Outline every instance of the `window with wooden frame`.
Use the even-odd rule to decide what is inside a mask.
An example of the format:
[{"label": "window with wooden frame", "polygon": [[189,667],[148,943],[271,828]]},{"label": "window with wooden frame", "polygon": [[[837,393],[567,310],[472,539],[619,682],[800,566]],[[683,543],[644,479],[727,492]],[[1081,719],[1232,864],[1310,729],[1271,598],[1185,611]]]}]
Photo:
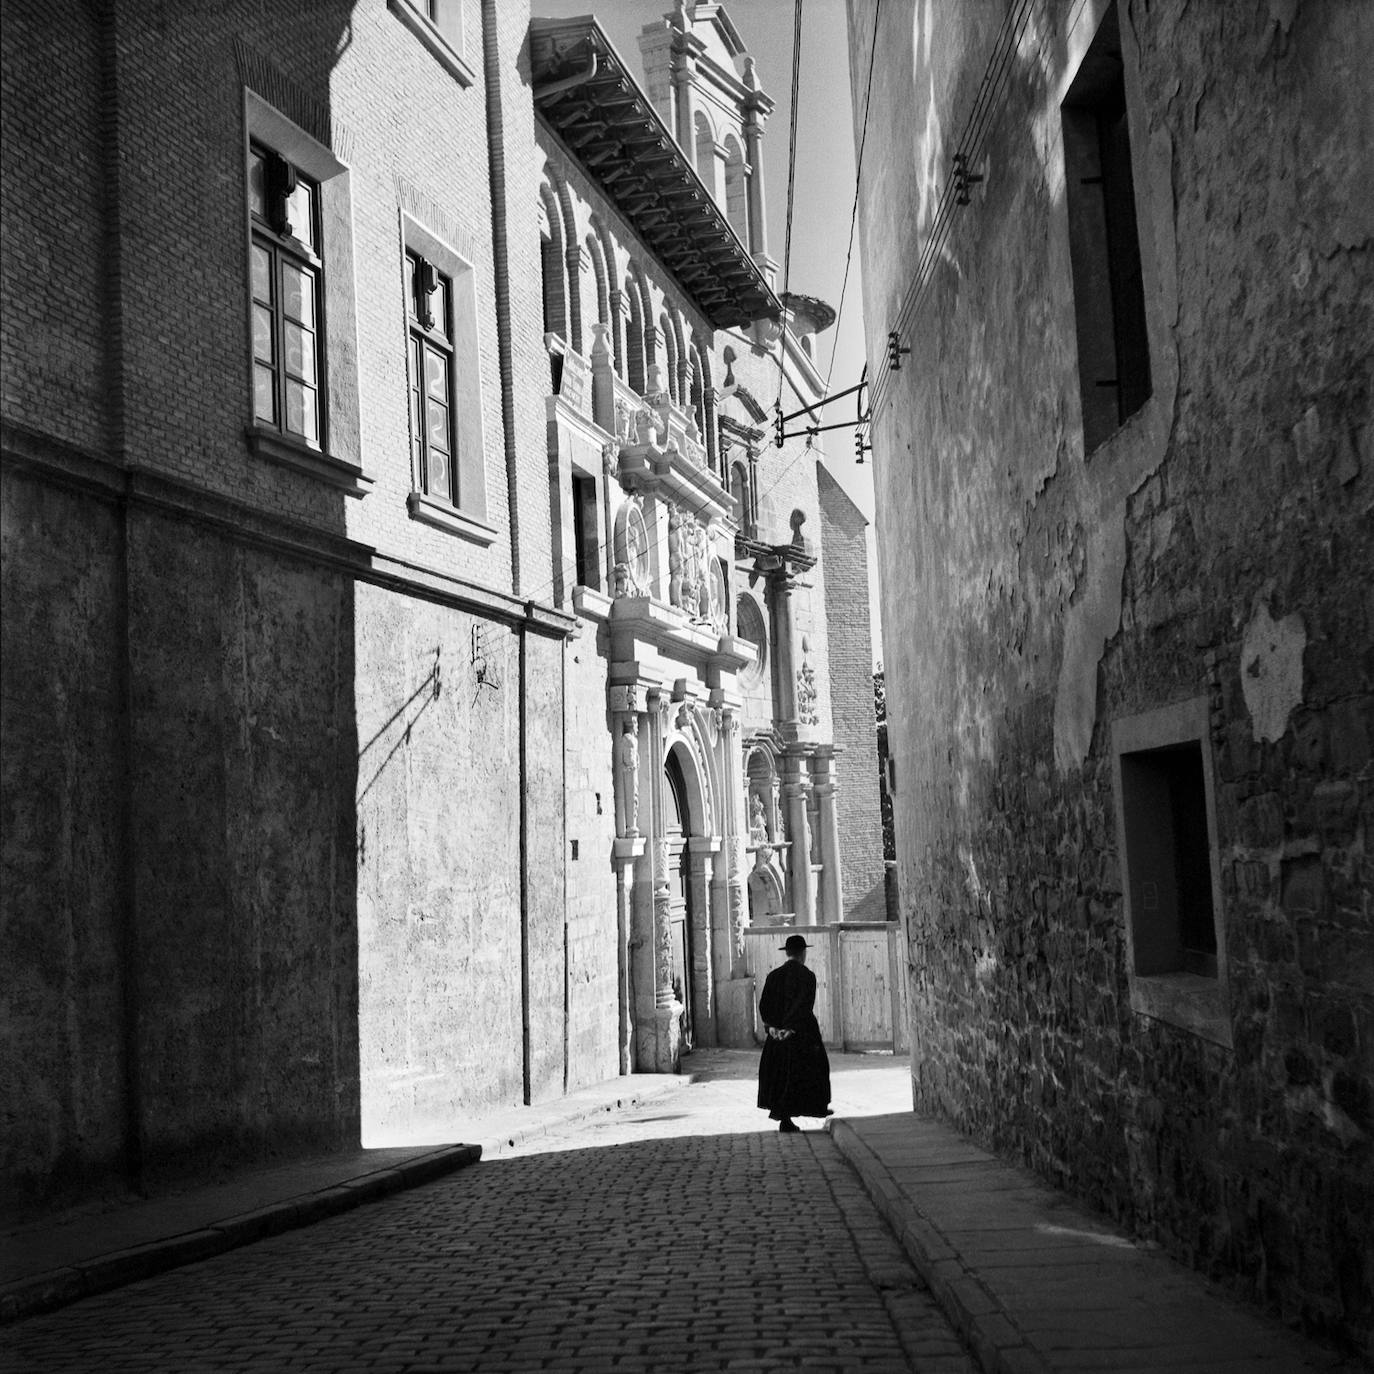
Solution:
[{"label": "window with wooden frame", "polygon": [[1061,108],[1065,160],[1066,194],[1085,451],[1094,450],[1143,406],[1151,394],[1151,376],[1121,43],[1116,4],[1108,7]]},{"label": "window with wooden frame", "polygon": [[411,480],[406,502],[411,519],[486,547],[494,541],[497,531],[486,522],[485,450],[477,283],[471,261],[452,246],[462,230],[450,224],[443,238],[402,210],[400,217],[400,256],[406,332],[408,417],[411,449]]},{"label": "window with wooden frame", "polygon": [[458,505],[458,490],[453,402],[454,365],[453,295],[451,279],[419,253],[408,249],[405,255],[408,309],[410,422],[415,488],[434,500]]},{"label": "window with wooden frame", "polygon": [[274,150],[254,141],[250,145],[248,179],[252,230],[251,263],[254,423],[316,448],[324,446],[322,390],[323,276],[318,185]]}]

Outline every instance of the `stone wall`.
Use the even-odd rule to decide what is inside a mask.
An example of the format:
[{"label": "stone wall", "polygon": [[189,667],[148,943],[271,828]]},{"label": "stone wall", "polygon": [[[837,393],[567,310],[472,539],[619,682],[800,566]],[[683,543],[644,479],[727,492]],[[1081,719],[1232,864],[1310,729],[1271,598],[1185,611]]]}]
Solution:
[{"label": "stone wall", "polygon": [[[1311,1330],[1369,1350],[1374,1320],[1374,1080],[1374,961],[1368,862],[1374,633],[1371,440],[1370,115],[1360,63],[1374,36],[1367,9],[1329,2],[1289,8],[1119,4],[1152,388],[1150,400],[1099,448],[1084,456],[1059,107],[1105,7],[1032,5],[971,170],[984,176],[961,207],[947,190],[949,169],[997,42],[999,15],[984,7],[884,14],[875,49],[870,7],[851,4],[851,80],[861,93],[876,50],[861,222],[869,358],[883,358],[890,328],[913,350],[900,372],[878,378],[874,451],[902,916],[909,930],[915,1099]],[[1207,702],[1221,965],[1208,993],[1224,1008],[1214,1036],[1141,1010],[1144,982],[1129,963],[1113,776],[1112,729],[1146,712],[1199,698]],[[946,244],[933,272],[918,271],[926,240],[948,218]],[[915,128],[876,113],[915,109]]]}]

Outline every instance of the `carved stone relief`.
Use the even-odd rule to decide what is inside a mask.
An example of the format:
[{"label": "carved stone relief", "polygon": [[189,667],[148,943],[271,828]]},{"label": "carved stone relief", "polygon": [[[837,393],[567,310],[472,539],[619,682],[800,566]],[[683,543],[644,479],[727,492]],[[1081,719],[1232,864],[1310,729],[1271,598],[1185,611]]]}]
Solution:
[{"label": "carved stone relief", "polygon": [[649,594],[650,587],[649,538],[637,497],[631,497],[624,502],[616,516],[614,541],[615,563],[613,569],[613,592],[616,597]]}]

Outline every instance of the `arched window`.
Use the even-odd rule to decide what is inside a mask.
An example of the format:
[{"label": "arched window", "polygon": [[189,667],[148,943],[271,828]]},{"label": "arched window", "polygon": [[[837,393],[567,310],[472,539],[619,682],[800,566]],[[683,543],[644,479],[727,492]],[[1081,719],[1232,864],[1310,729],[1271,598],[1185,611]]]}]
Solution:
[{"label": "arched window", "polygon": [[680,403],[678,343],[674,323],[666,312],[660,316],[660,327],[663,334],[665,353],[665,375],[664,383],[670,398],[676,403]]},{"label": "arched window", "polygon": [[714,197],[717,193],[715,143],[714,133],[709,120],[703,112],[699,110],[695,114],[694,134],[696,167],[699,175]]},{"label": "arched window", "polygon": [[587,257],[591,265],[594,285],[595,322],[607,327],[607,345],[614,361],[616,349],[616,342],[611,324],[610,281],[603,249],[596,233],[588,232],[585,243]]},{"label": "arched window", "polygon": [[645,392],[648,361],[645,335],[647,323],[643,301],[636,272],[632,267],[625,280],[625,294],[628,299],[629,309],[626,344],[626,379],[633,390],[641,396]]},{"label": "arched window", "polygon": [[561,220],[563,252],[563,278],[565,293],[565,316],[567,331],[563,337],[578,353],[584,350],[581,288],[582,256],[574,211],[570,194],[561,179],[556,179],[553,184],[556,208]]},{"label": "arched window", "polygon": [[743,463],[736,462],[730,466],[729,478],[730,492],[738,504],[739,511],[740,531],[747,538],[754,538],[755,534],[748,474]]},{"label": "arched window", "polygon": [[544,331],[558,336],[566,342],[568,338],[568,290],[565,243],[562,216],[552,188],[545,182],[540,189],[541,211],[541,265]]},{"label": "arched window", "polygon": [[739,142],[733,134],[728,134],[724,144],[726,151],[724,169],[726,218],[746,248],[752,249],[749,233],[748,192],[743,153]]}]

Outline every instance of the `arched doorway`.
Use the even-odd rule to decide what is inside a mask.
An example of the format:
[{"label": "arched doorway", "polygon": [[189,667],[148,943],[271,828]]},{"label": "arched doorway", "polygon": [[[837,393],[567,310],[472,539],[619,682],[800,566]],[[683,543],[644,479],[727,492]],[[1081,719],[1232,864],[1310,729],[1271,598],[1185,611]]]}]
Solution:
[{"label": "arched doorway", "polygon": [[684,1054],[693,1049],[693,917],[689,849],[693,826],[686,781],[676,748],[669,751],[664,767],[667,804],[664,815],[669,893],[669,918],[671,938],[671,976],[674,995],[683,1008],[680,1015],[681,1049]]}]

